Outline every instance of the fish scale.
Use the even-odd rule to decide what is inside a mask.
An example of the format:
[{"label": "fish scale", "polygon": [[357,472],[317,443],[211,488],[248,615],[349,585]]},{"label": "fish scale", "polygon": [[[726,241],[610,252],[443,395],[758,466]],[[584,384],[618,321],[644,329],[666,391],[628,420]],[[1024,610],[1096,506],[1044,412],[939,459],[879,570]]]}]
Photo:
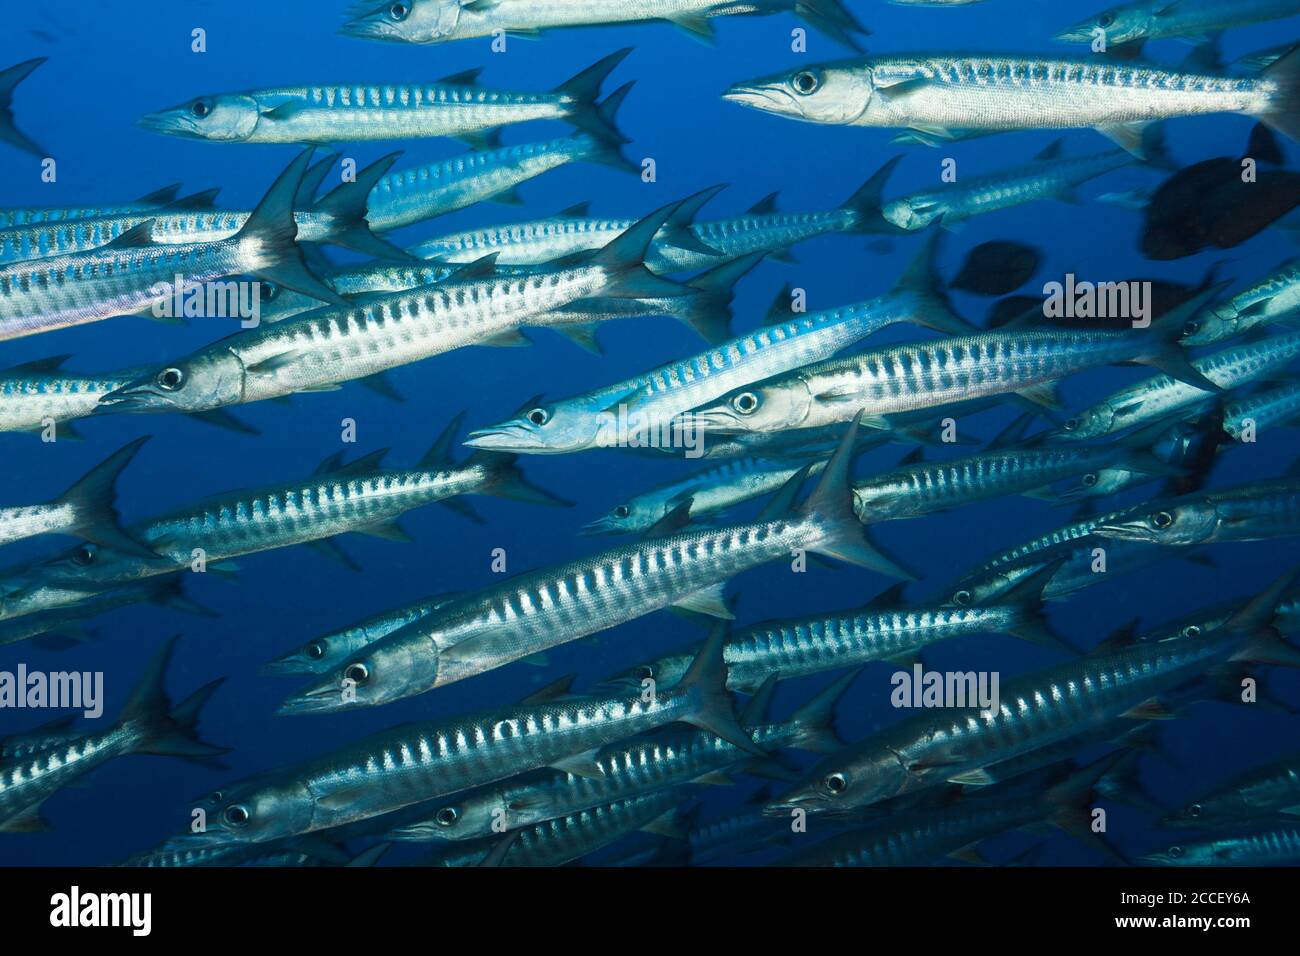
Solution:
[{"label": "fish scale", "polygon": [[1300,415],[1300,384],[1285,384],[1276,388],[1228,402],[1224,407],[1224,431],[1232,437],[1240,440],[1248,421],[1253,422],[1257,432],[1274,427],[1293,423]]}]

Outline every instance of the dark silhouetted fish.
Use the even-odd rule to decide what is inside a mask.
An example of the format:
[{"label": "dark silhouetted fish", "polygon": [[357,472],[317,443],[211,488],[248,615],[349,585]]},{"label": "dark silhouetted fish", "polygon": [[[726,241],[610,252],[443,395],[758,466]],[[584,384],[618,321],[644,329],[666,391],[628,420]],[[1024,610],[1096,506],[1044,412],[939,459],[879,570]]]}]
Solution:
[{"label": "dark silhouetted fish", "polygon": [[1041,266],[1042,258],[1037,249],[1022,243],[1007,241],[991,241],[976,247],[969,252],[959,274],[949,283],[949,287],[987,296],[1007,295],[1027,283]]}]

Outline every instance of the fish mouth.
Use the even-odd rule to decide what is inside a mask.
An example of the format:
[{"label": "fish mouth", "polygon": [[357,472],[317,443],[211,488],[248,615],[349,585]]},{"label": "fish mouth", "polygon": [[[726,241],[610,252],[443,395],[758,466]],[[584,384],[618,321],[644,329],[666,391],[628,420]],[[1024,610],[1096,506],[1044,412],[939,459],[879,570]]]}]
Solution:
[{"label": "fish mouth", "polygon": [[740,83],[733,85],[723,92],[722,99],[749,108],[767,112],[782,112],[781,107],[789,105],[790,99],[784,92],[769,84]]},{"label": "fish mouth", "polygon": [[1061,42],[1089,42],[1092,38],[1092,26],[1085,24],[1079,24],[1058,32],[1054,37],[1055,40]]},{"label": "fish mouth", "polygon": [[149,387],[138,383],[133,383],[101,396],[92,414],[100,414],[116,412],[135,412],[161,409],[171,407],[169,403]]},{"label": "fish mouth", "polygon": [[583,525],[577,533],[581,536],[590,536],[616,534],[621,534],[627,531],[617,523],[617,519],[610,516],[603,516]]},{"label": "fish mouth", "polygon": [[683,432],[697,429],[705,431],[740,433],[746,431],[735,417],[725,410],[703,410],[686,413],[675,417],[672,421],[671,426],[675,432]]},{"label": "fish mouth", "polygon": [[527,452],[545,447],[520,426],[504,425],[470,431],[462,444],[469,447],[485,450],[511,452]]},{"label": "fish mouth", "polygon": [[403,42],[404,38],[397,28],[377,13],[347,21],[339,28],[338,33],[344,36],[354,38],[395,42]]},{"label": "fish mouth", "polygon": [[199,139],[204,138],[196,129],[179,118],[174,111],[163,111],[145,114],[136,120],[136,126],[149,131],[168,135]]},{"label": "fish mouth", "polygon": [[1153,540],[1142,526],[1135,524],[1117,523],[1100,525],[1092,529],[1092,533],[1102,537],[1123,540],[1149,542]]},{"label": "fish mouth", "polygon": [[264,676],[293,676],[298,677],[311,676],[319,672],[308,669],[308,664],[295,655],[287,655],[262,664],[258,672]]},{"label": "fish mouth", "polygon": [[358,700],[348,703],[343,700],[341,684],[332,678],[308,687],[296,694],[286,698],[275,712],[279,716],[293,716],[305,714],[328,713],[355,708],[364,705]]}]

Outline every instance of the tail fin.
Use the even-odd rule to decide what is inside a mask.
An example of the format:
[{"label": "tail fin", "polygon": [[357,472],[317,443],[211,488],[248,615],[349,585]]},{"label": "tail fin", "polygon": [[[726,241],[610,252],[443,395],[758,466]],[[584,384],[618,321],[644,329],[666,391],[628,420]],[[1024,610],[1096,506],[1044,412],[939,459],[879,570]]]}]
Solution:
[{"label": "tail fin", "polygon": [[1269,98],[1268,110],[1258,118],[1294,141],[1300,141],[1300,45],[1297,45],[1261,72],[1260,79],[1276,84]]},{"label": "tail fin", "polygon": [[958,317],[953,310],[937,268],[937,261],[942,231],[937,224],[928,230],[921,247],[894,287],[894,293],[909,293],[914,299],[914,308],[909,311],[909,320],[918,325],[952,335],[969,335],[979,331]]},{"label": "tail fin", "polygon": [[704,243],[692,226],[701,209],[719,193],[726,188],[726,184],[719,184],[696,193],[681,202],[660,231],[660,237],[665,241],[682,249],[707,255],[718,256],[723,255],[720,251]]},{"label": "tail fin", "polygon": [[1007,632],[1016,637],[1076,657],[1082,652],[1066,642],[1053,632],[1044,613],[1044,591],[1058,571],[1068,559],[1063,557],[1046,564],[1032,574],[1027,576],[995,600],[997,604],[1017,605],[1019,612],[1015,620],[1007,628]]},{"label": "tail fin", "polygon": [[1098,786],[1106,775],[1112,772],[1126,755],[1122,750],[1102,757],[1079,770],[1063,782],[1046,791],[1042,797],[1048,808],[1048,819],[1061,830],[1088,845],[1094,846],[1106,855],[1121,862],[1127,862],[1113,846],[1091,828],[1091,815]]},{"label": "tail fin", "polygon": [[[621,150],[621,143],[610,139],[583,133],[578,133],[590,143],[585,159],[590,162],[598,163],[622,171],[639,175],[641,171],[640,166],[626,157]],[[617,114],[635,84],[630,82],[617,90],[603,101],[598,109],[605,124],[617,132]]]},{"label": "tail fin", "polygon": [[322,301],[337,305],[348,305],[346,301],[311,273],[296,242],[297,226],[294,214],[295,199],[312,157],[313,149],[308,148],[278,177],[237,235],[236,239],[255,239],[262,245],[262,255],[268,260],[255,271],[258,277],[274,282]]},{"label": "tail fin", "polygon": [[557,88],[554,92],[571,97],[575,102],[567,119],[572,125],[601,139],[621,145],[630,142],[614,125],[614,115],[627,92],[627,87],[622,88],[602,104],[595,103],[602,85],[611,72],[633,51],[628,47],[607,56]]},{"label": "tail fin", "polygon": [[853,34],[865,36],[871,34],[870,30],[858,21],[854,15],[842,4],[841,0],[795,0],[794,7],[795,13],[820,32],[855,51],[863,52],[863,48]]},{"label": "tail fin", "polygon": [[765,751],[756,744],[748,732],[743,729],[735,713],[733,701],[726,688],[726,667],[723,656],[723,649],[727,633],[727,624],[723,622],[717,625],[703,645],[678,686],[691,692],[695,700],[695,706],[683,720],[731,743],[741,749],[759,756],[766,756]]},{"label": "tail fin", "polygon": [[402,153],[394,152],[376,161],[357,173],[354,181],[342,183],[315,205],[314,210],[330,217],[330,242],[374,258],[404,261],[418,261],[417,257],[375,235],[371,230],[366,217],[369,211],[369,195]]},{"label": "tail fin", "polygon": [[338,154],[330,154],[307,170],[298,187],[295,197],[296,207],[300,209],[308,209],[315,205],[317,194],[330,169],[338,158]]},{"label": "tail fin", "polygon": [[42,57],[23,62],[0,72],[0,141],[6,142],[23,151],[42,158],[49,156],[48,152],[30,138],[16,128],[11,107],[14,90],[28,75],[45,62],[47,58]]},{"label": "tail fin", "polygon": [[810,550],[892,576],[915,581],[915,576],[879,550],[869,542],[865,530],[855,514],[850,479],[850,470],[863,413],[859,411],[827,465],[815,489],[798,510],[804,516],[816,519],[822,527],[823,537]]},{"label": "tail fin", "polygon": [[611,274],[608,284],[599,292],[599,296],[619,298],[651,298],[687,295],[690,291],[684,286],[658,276],[645,267],[645,259],[651,244],[661,229],[671,220],[683,203],[679,201],[652,212],[594,254],[590,261],[608,270]]},{"label": "tail fin", "polygon": [[172,708],[164,687],[166,672],[178,638],[170,638],[148,666],[124,707],[119,722],[124,724],[128,722],[138,725],[144,735],[141,744],[136,748],[138,752],[185,757],[201,761],[228,752],[228,748],[220,748],[206,743],[197,736],[196,727],[201,709],[224,679],[219,679],[209,683]]},{"label": "tail fin", "polygon": [[1234,661],[1246,661],[1300,667],[1300,651],[1284,641],[1273,625],[1279,605],[1300,575],[1300,565],[1280,575],[1269,586],[1223,624],[1221,630],[1240,633],[1244,639],[1244,645],[1230,658]]},{"label": "tail fin", "polygon": [[574,507],[574,502],[560,497],[530,482],[516,464],[517,455],[485,451],[478,451],[467,460],[467,465],[480,464],[488,470],[488,479],[480,490],[482,494],[553,507]]},{"label": "tail fin", "polygon": [[1222,393],[1224,389],[1203,374],[1192,365],[1179,341],[1184,332],[1187,321],[1216,299],[1227,285],[1231,284],[1230,280],[1226,280],[1201,292],[1153,321],[1146,332],[1152,333],[1155,340],[1148,353],[1134,357],[1133,362],[1152,366],[1179,381],[1210,393]]},{"label": "tail fin", "polygon": [[883,218],[882,212],[884,187],[903,157],[899,155],[889,160],[854,194],[846,202],[843,208],[854,213],[854,231],[867,234],[880,233],[898,234],[905,232]]},{"label": "tail fin", "polygon": [[70,506],[78,517],[77,534],[85,539],[122,552],[150,558],[159,556],[122,528],[115,504],[117,479],[149,439],[145,436],[131,442],[111,455],[85,475],[60,497],[59,503]]},{"label": "tail fin", "polygon": [[830,753],[842,749],[845,745],[834,729],[836,706],[863,669],[859,667],[848,672],[833,682],[796,711],[791,717],[789,723],[795,726],[797,735],[791,746],[817,753]]},{"label": "tail fin", "polygon": [[726,263],[696,277],[687,283],[698,294],[680,299],[685,308],[674,309],[674,317],[689,325],[710,345],[718,345],[731,337],[732,306],[736,283],[753,269],[764,257],[764,253],[755,253]]}]

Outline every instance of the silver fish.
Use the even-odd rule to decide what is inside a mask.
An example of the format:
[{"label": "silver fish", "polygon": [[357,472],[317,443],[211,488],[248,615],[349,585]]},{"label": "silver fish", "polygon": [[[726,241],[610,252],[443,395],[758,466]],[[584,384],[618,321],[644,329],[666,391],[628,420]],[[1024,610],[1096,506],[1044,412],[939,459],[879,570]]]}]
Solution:
[{"label": "silver fish", "polygon": [[1240,442],[1250,428],[1256,436],[1262,431],[1276,427],[1294,424],[1300,417],[1300,383],[1279,385],[1256,393],[1231,400],[1224,405],[1223,418],[1223,427],[1226,434]]},{"label": "silver fish", "polygon": [[1016,678],[1003,686],[996,709],[981,711],[978,706],[919,712],[819,763],[803,783],[768,806],[772,815],[786,815],[795,808],[814,813],[849,811],[898,795],[947,782],[965,783],[965,774],[1085,732],[1141,705],[1162,692],[1193,680],[1208,668],[1237,659],[1299,659],[1267,627],[1279,595],[1294,582],[1295,572],[1288,572],[1217,630],[1197,637],[1141,643],[1117,650],[1100,652]]},{"label": "silver fish", "polygon": [[1055,39],[1071,42],[1094,42],[1100,35],[1111,46],[1174,37],[1199,42],[1224,30],[1300,14],[1300,0],[1210,0],[1138,0],[1113,7],[1087,18],[1057,34]]},{"label": "silver fish", "polygon": [[1161,822],[1162,826],[1199,829],[1256,823],[1283,814],[1293,816],[1300,810],[1300,754],[1290,753],[1263,766],[1252,768],[1202,794],[1165,816]]},{"label": "silver fish", "polygon": [[372,706],[415,695],[461,680],[674,605],[724,619],[731,616],[722,600],[723,584],[736,574],[805,549],[899,577],[910,575],[872,546],[849,509],[848,474],[854,434],[849,431],[808,499],[796,507],[794,500],[807,470],[795,475],[754,522],[682,531],[686,508],[680,508],[642,543],[609,549],[595,555],[517,577],[474,594],[430,617],[391,634],[327,677],[288,699],[280,711],[295,714]]},{"label": "silver fish", "polygon": [[406,0],[378,5],[364,0],[351,8],[353,18],[342,28],[344,35],[391,42],[435,43],[508,34],[534,36],[546,29],[665,20],[694,35],[709,40],[713,35],[712,18],[733,15],[766,15],[790,10],[827,35],[852,48],[860,49],[853,34],[870,34],[838,0],[579,0],[496,0],[488,4],[449,0]]},{"label": "silver fish", "polygon": [[1300,55],[1286,55],[1255,77],[1236,77],[1175,71],[1138,63],[1076,58],[1048,58],[943,52],[866,58],[808,66],[732,86],[724,97],[741,105],[803,121],[826,124],[915,129],[942,138],[948,130],[1017,130],[1091,127],[1097,129],[1137,155],[1144,155],[1143,136],[1148,123],[1172,117],[1239,112],[1263,120],[1293,138],[1300,132],[1295,116]]},{"label": "silver fish", "polygon": [[115,723],[106,730],[69,735],[56,744],[18,756],[0,759],[0,832],[27,832],[48,828],[40,816],[40,805],[51,795],[115,757],[133,753],[149,753],[199,759],[227,752],[202,742],[194,733],[200,710],[222,681],[211,681],[173,708],[164,691],[165,673],[177,639],[169,640],[148,667]]},{"label": "silver fish", "polygon": [[1300,825],[1288,824],[1259,829],[1243,834],[1177,844],[1166,849],[1139,857],[1135,862],[1150,866],[1251,866],[1255,867],[1293,865],[1300,861]]},{"label": "silver fish", "polygon": [[[104,205],[61,207],[17,207],[0,209],[0,227],[5,229],[31,224],[57,222],[66,220],[112,216],[143,210],[160,209],[176,202],[180,187],[179,183],[169,185],[128,202]],[[210,191],[199,195],[210,197],[214,194]]]},{"label": "silver fish", "polygon": [[1300,261],[1292,260],[1260,281],[1225,302],[1210,305],[1190,319],[1185,328],[1183,340],[1186,345],[1195,346],[1211,344],[1243,334],[1257,327],[1295,318],[1300,311]]},{"label": "silver fish", "polygon": [[1270,540],[1300,533],[1300,480],[1292,477],[1193,494],[1176,499],[1149,502],[1131,512],[1121,520],[1108,520],[1094,530],[1101,537],[1159,545],[1184,547],[1212,543]]},{"label": "silver fish", "polygon": [[39,433],[51,427],[58,438],[79,437],[71,422],[88,416],[94,412],[101,398],[133,381],[147,370],[140,368],[133,368],[95,375],[66,372],[62,367],[70,356],[61,355],[22,364],[0,371],[0,432],[24,432]]},{"label": "silver fish", "polygon": [[349,824],[418,803],[557,764],[605,745],[683,720],[759,755],[763,753],[738,725],[726,692],[720,630],[706,645],[686,681],[664,689],[648,701],[639,696],[553,697],[458,717],[404,724],[306,762],[223,788],[202,803],[207,811],[207,831],[187,838],[198,844],[258,843]]},{"label": "silver fish", "polygon": [[251,143],[312,144],[433,137],[462,137],[479,145],[490,141],[488,134],[504,126],[534,120],[562,120],[615,144],[627,142],[612,124],[612,111],[595,102],[603,82],[632,50],[628,48],[609,55],[549,93],[489,89],[476,84],[480,70],[466,71],[432,84],[299,86],[200,96],[180,105],[143,116],[138,125],[153,132],[208,141]]},{"label": "silver fish", "polygon": [[294,198],[311,157],[307,150],[281,174],[238,234],[220,241],[165,245],[152,242],[150,221],[124,233],[107,246],[98,249],[0,266],[0,341],[102,320],[118,315],[142,312],[171,298],[177,275],[192,285],[236,275],[254,275],[317,297],[323,302],[343,302],[307,270],[296,242],[297,228],[293,213]]},{"label": "silver fish", "polygon": [[88,472],[57,499],[40,505],[0,507],[0,546],[38,535],[51,534],[71,535],[146,558],[155,557],[152,552],[121,527],[116,507],[116,485],[119,477],[149,438],[143,437],[130,442]]}]

